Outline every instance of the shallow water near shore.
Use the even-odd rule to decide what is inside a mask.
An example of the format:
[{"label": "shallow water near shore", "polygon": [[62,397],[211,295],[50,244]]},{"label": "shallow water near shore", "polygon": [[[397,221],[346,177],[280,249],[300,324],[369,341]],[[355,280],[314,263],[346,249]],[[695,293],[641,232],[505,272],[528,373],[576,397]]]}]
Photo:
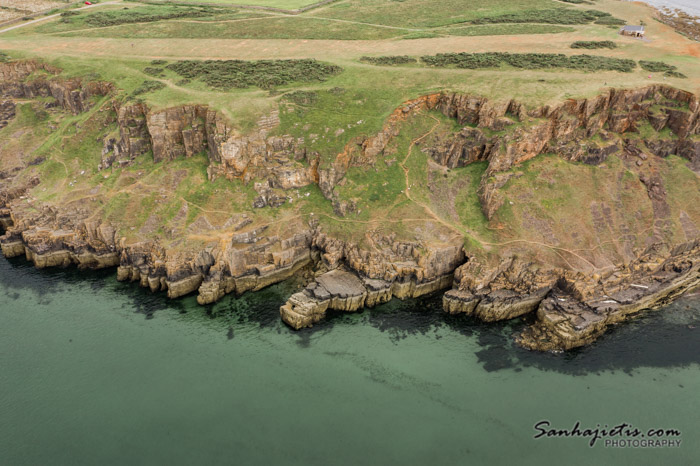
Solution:
[{"label": "shallow water near shore", "polygon": [[[313,328],[295,333],[280,321],[278,308],[293,290],[287,283],[236,298],[230,296],[210,308],[197,306],[194,296],[172,301],[131,284],[117,283],[113,271],[84,273],[71,269],[39,271],[23,260],[0,261],[0,464],[467,464],[588,464],[596,460],[609,464],[690,464],[700,456],[697,420],[700,414],[700,300],[696,294],[615,328],[591,346],[564,354],[540,354],[514,347],[511,336],[524,324],[520,321],[487,325],[462,316],[448,316],[440,310],[440,296],[391,303],[357,314],[334,314]],[[601,440],[592,449],[584,438],[535,438],[534,424],[546,418],[554,427],[571,429],[577,420],[584,427],[625,422],[640,428],[672,428],[681,431],[681,447],[657,449],[606,448]]]},{"label": "shallow water near shore", "polygon": [[642,0],[643,2],[651,5],[659,9],[668,8],[673,9],[671,10],[677,9],[681,10],[691,15],[700,16],[700,3],[696,0]]}]

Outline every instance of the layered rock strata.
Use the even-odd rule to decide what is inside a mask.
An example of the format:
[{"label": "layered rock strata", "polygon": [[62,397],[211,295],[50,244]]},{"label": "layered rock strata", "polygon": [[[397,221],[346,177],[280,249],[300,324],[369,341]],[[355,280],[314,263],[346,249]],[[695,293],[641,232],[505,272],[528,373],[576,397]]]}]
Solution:
[{"label": "layered rock strata", "polygon": [[592,343],[612,325],[624,321],[642,310],[655,309],[669,303],[684,293],[700,286],[700,240],[676,246],[668,258],[659,263],[654,254],[641,258],[629,274],[620,274],[616,279],[601,283],[593,293],[586,293],[579,284],[563,280],[558,283],[537,308],[537,320],[533,325],[525,329],[517,339],[518,343],[530,349],[552,351],[566,350]]},{"label": "layered rock strata", "polygon": [[[298,222],[281,237],[247,221],[235,222],[229,241],[208,245],[200,251],[173,252],[154,241],[128,243],[117,234],[118,227],[96,220],[88,205],[25,208],[25,194],[40,182],[34,178],[24,185],[0,190],[0,246],[7,257],[23,255],[40,267],[75,265],[85,268],[118,267],[118,278],[176,297],[197,291],[200,304],[213,303],[226,294],[255,290],[291,277],[308,264],[319,274],[306,289],[293,295],[280,311],[285,322],[295,328],[308,327],[323,317],[328,309],[351,311],[385,302],[393,297],[415,297],[455,285],[443,298],[446,312],[470,314],[487,321],[508,319],[535,312],[538,320],[517,339],[525,347],[546,350],[570,348],[591,342],[609,326],[644,308],[660,305],[698,284],[699,247],[697,239],[668,250],[657,244],[631,264],[615,266],[600,276],[567,269],[546,268],[515,256],[505,257],[494,267],[465,256],[461,238],[450,244],[401,241],[369,232],[363,245],[330,237],[314,222]],[[482,209],[489,220],[503,201],[499,189],[508,181],[512,167],[544,152],[554,152],[566,160],[598,164],[612,154],[650,152],[662,157],[674,154],[687,158],[694,169],[700,170],[700,106],[697,96],[662,85],[633,90],[610,90],[600,96],[529,110],[515,101],[500,103],[477,97],[453,94],[435,94],[407,102],[394,112],[378,135],[354,140],[326,166],[321,167],[319,154],[306,149],[304,139],[269,135],[274,122],[249,135],[239,135],[219,113],[204,106],[192,105],[154,111],[141,104],[113,103],[118,134],[105,136],[101,168],[127,164],[150,151],[160,164],[205,152],[209,159],[209,178],[223,177],[255,183],[257,208],[284,202],[284,191],[316,183],[329,200],[338,201],[335,189],[351,165],[371,166],[399,133],[402,121],[421,111],[438,110],[464,127],[458,132],[438,137],[424,149],[435,162],[450,169],[478,161],[489,162],[478,192]],[[113,90],[110,84],[58,78],[57,70],[32,62],[0,63],[0,94],[9,98],[51,96],[68,112],[79,113],[89,109],[94,96],[104,96]],[[657,209],[665,209],[663,187],[653,175],[641,179]],[[648,123],[655,131],[668,130],[652,141],[628,137]],[[3,114],[10,114],[11,105],[2,104]],[[598,142],[581,144],[598,135]],[[15,175],[2,173],[2,179],[10,179]]]},{"label": "layered rock strata", "polygon": [[352,312],[365,308],[370,308],[389,301],[393,298],[415,298],[452,286],[453,278],[451,274],[444,275],[421,283],[411,280],[404,282],[397,281],[393,282],[362,277],[349,270],[335,269],[318,277],[301,292],[295,293],[280,309],[281,316],[285,323],[296,329],[314,326],[312,325],[325,317],[327,309],[334,310]]},{"label": "layered rock strata", "polygon": [[40,97],[51,97],[55,99],[58,105],[76,115],[90,109],[93,104],[92,98],[106,96],[114,90],[113,84],[100,81],[88,81],[78,78],[63,79],[55,76],[61,70],[33,61],[20,61],[18,62],[0,63],[0,96],[7,97],[29,99]]}]

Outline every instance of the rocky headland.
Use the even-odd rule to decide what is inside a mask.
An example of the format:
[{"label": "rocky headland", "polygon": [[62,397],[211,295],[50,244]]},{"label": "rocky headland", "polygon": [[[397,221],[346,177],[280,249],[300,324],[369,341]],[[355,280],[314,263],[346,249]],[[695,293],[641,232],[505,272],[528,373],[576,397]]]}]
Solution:
[{"label": "rocky headland", "polygon": [[[595,97],[530,108],[513,100],[495,101],[472,95],[437,93],[406,102],[394,110],[379,133],[348,141],[342,153],[326,154],[309,149],[304,138],[276,134],[277,112],[260,120],[256,130],[242,135],[222,113],[203,105],[185,105],[158,110],[120,97],[112,83],[61,77],[59,70],[34,61],[0,62],[0,130],[15,118],[17,102],[43,98],[45,107],[71,115],[100,114],[105,128],[95,166],[100,173],[127,167],[147,156],[162,168],[204,152],[208,182],[223,180],[252,187],[256,195],[246,210],[230,210],[220,225],[213,225],[202,215],[188,224],[187,204],[164,229],[162,240],[123,234],[125,228],[102,215],[99,185],[84,197],[57,202],[37,200],[34,194],[44,187],[43,175],[35,170],[45,162],[29,153],[7,154],[0,175],[0,246],[5,257],[24,256],[38,267],[75,265],[89,269],[117,267],[117,278],[177,297],[196,292],[199,304],[211,304],[227,294],[251,291],[303,274],[308,284],[279,309],[283,320],[295,329],[314,325],[330,309],[350,312],[389,301],[444,291],[444,311],[471,315],[488,322],[532,315],[532,322],[516,339],[523,347],[540,350],[564,350],[591,343],[609,327],[644,309],[658,307],[700,283],[700,218],[692,206],[682,207],[687,200],[672,193],[661,164],[671,156],[680,158],[696,177],[700,176],[700,101],[696,94],[657,84],[637,89],[609,89]],[[339,219],[350,221],[357,208],[339,190],[351,168],[373,168],[379,158],[394,151],[408,120],[434,114],[457,125],[460,130],[437,130],[414,140],[407,154],[417,145],[437,170],[451,171],[479,163],[487,166],[477,185],[479,209],[496,232],[510,221],[503,211],[513,203],[507,189],[524,176],[520,167],[539,156],[554,154],[561,160],[602,170],[609,157],[620,161],[632,178],[625,181],[648,205],[649,231],[644,237],[617,238],[612,219],[621,208],[613,197],[583,208],[594,211],[592,230],[617,242],[615,250],[573,251],[556,232],[549,232],[547,242],[510,237],[497,241],[483,241],[452,219],[430,218],[423,227],[442,230],[431,239],[413,239],[401,234],[369,229],[357,237],[332,235],[319,215],[298,215],[277,223],[258,219],[257,213],[292,204],[291,191],[316,185]],[[207,242],[192,248],[183,237],[195,226]],[[697,195],[697,180],[686,188]],[[548,225],[530,222],[547,233]]]}]

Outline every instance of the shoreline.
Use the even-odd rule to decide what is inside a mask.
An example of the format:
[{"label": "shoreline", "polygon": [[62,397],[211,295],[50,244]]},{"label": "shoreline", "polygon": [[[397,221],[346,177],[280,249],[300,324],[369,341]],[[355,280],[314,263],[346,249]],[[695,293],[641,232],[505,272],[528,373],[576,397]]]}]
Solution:
[{"label": "shoreline", "polygon": [[676,11],[677,10],[693,16],[700,17],[700,5],[699,5],[691,0],[674,0],[670,1],[664,0],[631,0],[634,1],[640,1],[649,5],[661,11],[664,10]]},{"label": "shoreline", "polygon": [[[651,251],[626,267],[618,267],[608,276],[598,278],[566,273],[556,281],[531,293],[520,293],[504,289],[487,290],[477,295],[467,290],[461,290],[452,273],[424,283],[410,281],[389,283],[370,279],[345,263],[329,272],[320,260],[321,250],[311,248],[308,260],[268,276],[243,276],[233,280],[253,281],[255,285],[232,291],[239,295],[248,291],[259,291],[269,286],[301,278],[308,286],[289,297],[286,304],[280,307],[280,319],[294,330],[310,327],[325,318],[326,310],[350,312],[362,311],[396,299],[417,298],[442,292],[443,312],[453,315],[460,314],[476,317],[485,324],[501,322],[529,315],[534,320],[512,339],[523,349],[556,353],[590,345],[614,325],[631,320],[647,310],[657,310],[684,296],[697,296],[700,291],[700,238],[693,241],[678,245],[667,255],[659,255]],[[115,270],[118,281],[138,283],[153,292],[164,291],[170,300],[190,296],[198,289],[189,283],[180,290],[181,282],[191,282],[192,276],[170,284],[164,289],[138,277],[131,276],[132,271],[139,274],[139,268],[128,267],[131,274],[124,276],[125,266],[118,260],[128,252],[120,244],[114,252],[102,255],[92,251],[77,252],[62,248],[36,253],[21,235],[13,243],[2,242],[4,258],[23,257],[37,269],[75,266],[84,271]],[[7,233],[12,227],[12,209],[4,208],[6,216],[0,224],[0,233]],[[203,302],[199,290],[198,305],[213,304],[229,292],[221,294],[214,300]],[[310,274],[301,272],[306,266]]]},{"label": "shoreline", "polygon": [[[255,291],[297,275],[307,266],[307,288],[293,295],[280,310],[282,320],[295,329],[311,326],[325,317],[327,309],[352,312],[397,298],[414,298],[447,288],[442,305],[447,313],[473,315],[486,322],[509,320],[527,314],[537,316],[531,329],[516,339],[524,347],[540,350],[563,350],[585,345],[599,337],[611,325],[627,319],[641,309],[664,304],[700,283],[700,240],[689,216],[678,228],[679,236],[651,235],[622,261],[608,254],[607,265],[595,264],[568,248],[521,239],[487,244],[498,248],[490,258],[464,244],[463,236],[410,241],[376,232],[369,235],[370,248],[327,232],[318,221],[294,217],[294,229],[274,231],[245,217],[230,220],[231,236],[219,243],[177,251],[145,237],[127,238],[119,234],[120,225],[95,216],[96,210],[59,202],[45,210],[30,194],[41,181],[39,177],[22,177],[22,168],[5,174],[0,199],[0,246],[5,257],[24,256],[39,268],[74,265],[86,269],[118,267],[117,278],[175,298],[197,292],[199,305],[212,304],[227,294]],[[650,203],[649,221],[669,220],[661,162],[672,153],[697,170],[700,141],[695,140],[700,104],[697,95],[674,87],[656,84],[634,89],[609,89],[593,98],[571,99],[555,105],[528,109],[513,99],[505,105],[476,96],[453,93],[429,94],[403,103],[389,116],[380,132],[357,145],[357,160],[373,160],[399,135],[403,121],[422,112],[435,111],[464,128],[455,136],[449,132],[425,146],[433,149],[432,162],[447,169],[487,159],[492,175],[480,178],[479,207],[488,221],[507,200],[499,191],[522,162],[550,152],[566,162],[599,167],[614,153],[632,175],[628,180],[642,199]],[[177,158],[207,151],[207,180],[248,175],[253,179],[275,179],[282,186],[318,184],[327,201],[336,202],[332,189],[342,181],[351,162],[344,156],[331,169],[318,169],[318,162],[297,169],[291,164],[270,167],[269,159],[296,154],[319,158],[288,136],[254,139],[272,149],[242,157],[251,140],[228,129],[222,116],[198,104],[155,111],[143,105],[110,102],[115,111],[113,137],[105,138],[100,167],[126,166],[151,151],[155,163],[167,164]],[[26,83],[22,80],[41,66],[35,62],[15,62],[5,65],[7,94],[14,98],[52,95],[64,110],[76,116],[90,109],[90,96],[110,96],[115,86],[109,82],[53,79],[50,83],[41,79]],[[572,262],[548,262],[535,256],[544,248],[568,253]],[[648,124],[658,137],[636,140],[629,138],[630,128]],[[530,259],[505,245],[521,241],[535,245]],[[263,191],[254,206],[265,207],[277,194]],[[590,148],[584,143],[602,131],[601,144]],[[501,132],[514,121],[524,124],[515,133]]]},{"label": "shoreline", "polygon": [[696,41],[700,41],[700,6],[696,7],[687,4],[674,1],[670,2],[663,0],[639,0],[650,6],[656,11],[655,18],[662,23],[671,27],[682,35]]}]

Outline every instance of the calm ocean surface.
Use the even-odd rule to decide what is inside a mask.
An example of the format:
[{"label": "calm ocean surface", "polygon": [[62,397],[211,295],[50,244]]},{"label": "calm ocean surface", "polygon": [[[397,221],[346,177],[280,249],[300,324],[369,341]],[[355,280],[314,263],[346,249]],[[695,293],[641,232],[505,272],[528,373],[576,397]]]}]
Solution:
[{"label": "calm ocean surface", "polygon": [[673,9],[680,9],[690,14],[700,17],[700,0],[641,0],[645,2],[658,8],[667,7]]},{"label": "calm ocean surface", "polygon": [[[335,314],[309,331],[294,332],[282,324],[277,310],[291,292],[290,285],[280,285],[237,299],[230,296],[211,308],[198,307],[193,297],[172,301],[129,284],[117,283],[113,271],[87,274],[71,269],[38,271],[22,260],[0,261],[0,465],[212,464],[271,465],[556,464],[697,464],[700,448],[697,421],[700,417],[700,299],[694,295],[614,329],[590,347],[560,355],[527,352],[513,346],[511,336],[523,322],[485,325],[468,318],[448,316],[441,311],[439,297],[391,303],[359,314]],[[672,449],[606,448],[601,441],[591,449],[583,438],[534,438],[534,423],[547,419],[557,428],[571,428],[577,420],[584,426],[626,423],[642,428],[673,428],[681,431],[682,446]]]}]

